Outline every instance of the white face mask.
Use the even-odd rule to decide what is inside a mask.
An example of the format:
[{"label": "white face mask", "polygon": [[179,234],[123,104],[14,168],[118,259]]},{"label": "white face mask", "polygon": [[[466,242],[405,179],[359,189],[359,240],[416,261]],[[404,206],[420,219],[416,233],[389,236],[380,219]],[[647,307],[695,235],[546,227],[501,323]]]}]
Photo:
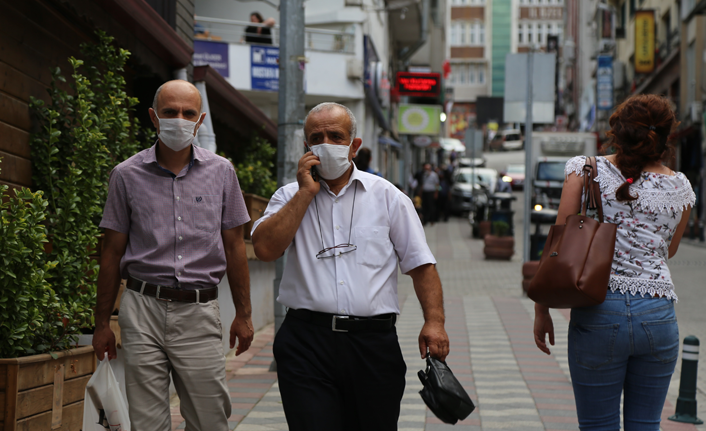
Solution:
[{"label": "white face mask", "polygon": [[321,164],[316,166],[316,171],[322,178],[332,180],[336,179],[342,176],[350,166],[351,162],[348,157],[350,151],[350,147],[353,141],[348,146],[329,144],[324,143],[311,146],[311,150],[314,155],[318,157]]},{"label": "white face mask", "polygon": [[161,119],[154,112],[159,122],[159,127],[160,131],[158,135],[159,139],[168,147],[174,151],[180,151],[191,145],[195,137],[195,130],[197,123],[187,120],[179,118]]}]

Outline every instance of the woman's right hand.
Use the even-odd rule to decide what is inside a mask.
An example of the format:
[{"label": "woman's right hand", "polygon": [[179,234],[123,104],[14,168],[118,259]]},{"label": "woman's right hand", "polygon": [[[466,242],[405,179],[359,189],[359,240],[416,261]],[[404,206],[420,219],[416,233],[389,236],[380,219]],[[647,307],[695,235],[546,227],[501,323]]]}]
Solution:
[{"label": "woman's right hand", "polygon": [[552,318],[547,307],[540,306],[539,304],[535,304],[534,335],[536,345],[540,350],[550,356],[551,352],[546,343],[546,335],[549,334],[549,342],[552,346],[555,344],[554,335],[554,330]]}]

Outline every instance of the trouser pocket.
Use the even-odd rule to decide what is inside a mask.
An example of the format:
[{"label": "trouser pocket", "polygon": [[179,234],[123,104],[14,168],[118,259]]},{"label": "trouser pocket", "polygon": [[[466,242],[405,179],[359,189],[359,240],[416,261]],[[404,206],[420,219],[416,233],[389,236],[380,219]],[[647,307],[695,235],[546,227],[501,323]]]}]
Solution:
[{"label": "trouser pocket", "polygon": [[612,362],[613,358],[614,348],[620,324],[591,325],[581,324],[571,322],[569,332],[569,341],[574,350],[575,361],[579,365],[589,369],[598,369]]},{"label": "trouser pocket", "polygon": [[650,354],[663,363],[668,363],[677,359],[679,351],[679,331],[677,321],[674,317],[674,319],[651,321],[644,321],[642,324],[650,343]]}]

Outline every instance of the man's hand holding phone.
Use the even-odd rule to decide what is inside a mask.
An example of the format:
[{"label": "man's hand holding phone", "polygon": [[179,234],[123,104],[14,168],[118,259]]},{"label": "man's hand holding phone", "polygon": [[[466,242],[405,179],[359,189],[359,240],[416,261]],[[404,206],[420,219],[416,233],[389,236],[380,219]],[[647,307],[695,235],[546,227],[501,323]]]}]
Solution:
[{"label": "man's hand holding phone", "polygon": [[314,155],[310,150],[303,155],[298,164],[297,179],[300,190],[308,192],[313,196],[317,194],[321,188],[317,178],[315,166],[320,164],[318,157]]}]

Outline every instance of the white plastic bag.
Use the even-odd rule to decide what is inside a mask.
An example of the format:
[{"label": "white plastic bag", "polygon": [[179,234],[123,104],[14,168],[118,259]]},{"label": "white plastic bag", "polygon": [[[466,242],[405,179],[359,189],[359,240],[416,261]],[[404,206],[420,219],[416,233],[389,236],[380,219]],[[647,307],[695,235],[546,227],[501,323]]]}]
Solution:
[{"label": "white plastic bag", "polygon": [[95,372],[87,384],[85,394],[84,402],[83,431],[130,431],[129,413],[127,405],[106,355],[105,359],[100,362]]}]

